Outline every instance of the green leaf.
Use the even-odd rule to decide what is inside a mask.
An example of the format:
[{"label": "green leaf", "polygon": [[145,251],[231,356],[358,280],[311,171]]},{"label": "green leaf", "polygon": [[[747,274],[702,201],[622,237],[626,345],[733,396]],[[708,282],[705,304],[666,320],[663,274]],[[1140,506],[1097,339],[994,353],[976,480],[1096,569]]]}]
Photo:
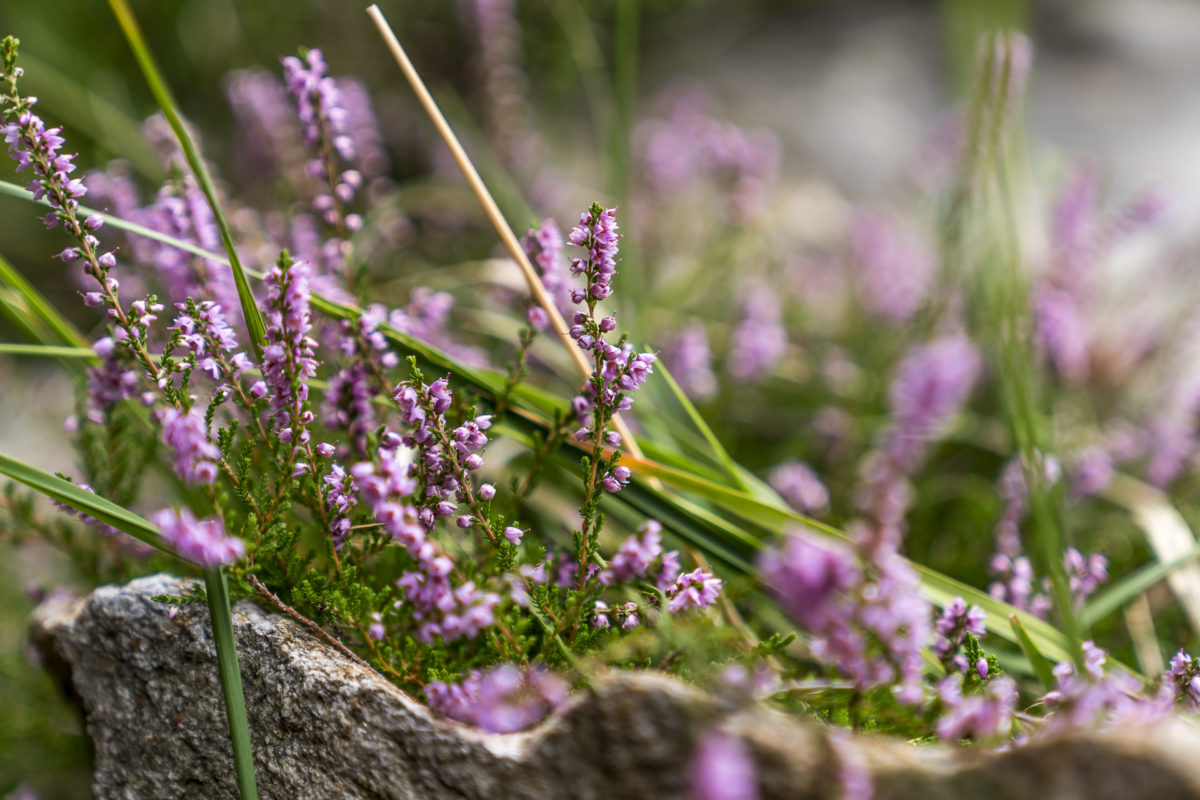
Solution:
[{"label": "green leaf", "polygon": [[734,461],[700,413],[675,380],[664,362],[660,360],[656,366],[656,372],[661,374],[676,401],[684,411],[688,418],[707,443],[715,462],[723,467],[728,477],[742,490],[750,490]]},{"label": "green leaf", "polygon": [[37,344],[0,342],[0,354],[15,355],[22,355],[68,359],[98,360],[98,357],[93,349],[89,347],[77,347]]},{"label": "green leaf", "polygon": [[0,473],[74,509],[86,514],[168,554],[175,555],[165,545],[157,528],[147,520],[98,495],[80,488],[71,483],[4,454],[0,454]]},{"label": "green leaf", "polygon": [[258,795],[255,777],[247,714],[232,623],[232,612],[227,579],[221,567],[205,570],[206,592],[218,661],[218,669],[225,703],[239,789],[243,800],[257,800]]},{"label": "green leaf", "polygon": [[0,256],[0,285],[5,285],[21,297],[30,313],[61,339],[59,343],[81,347],[89,347],[89,341],[76,327],[51,305],[41,293],[34,287],[10,264]]},{"label": "green leaf", "polygon": [[1029,662],[1031,668],[1039,681],[1048,692],[1056,686],[1051,665],[1041,653],[1019,619],[1015,615],[1010,618],[1011,626],[1018,643]]},{"label": "green leaf", "polygon": [[1079,615],[1080,622],[1085,628],[1093,626],[1109,615],[1115,612],[1181,567],[1200,557],[1200,543],[1197,543],[1190,551],[1169,561],[1154,561],[1127,575],[1098,594],[1085,604]]},{"label": "green leaf", "polygon": [[108,0],[117,19],[161,111],[177,137],[182,151],[214,215],[229,261],[256,359],[261,361],[261,350],[265,337],[265,327],[236,250],[229,225],[217,200],[215,188],[204,161],[184,125],[171,92],[154,62],[137,22],[126,0]]}]

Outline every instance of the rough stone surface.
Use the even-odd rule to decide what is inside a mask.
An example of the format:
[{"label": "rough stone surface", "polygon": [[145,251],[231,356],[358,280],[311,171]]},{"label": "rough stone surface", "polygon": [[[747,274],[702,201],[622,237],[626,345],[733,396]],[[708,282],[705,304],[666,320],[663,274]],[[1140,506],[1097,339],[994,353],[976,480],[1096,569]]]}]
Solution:
[{"label": "rough stone surface", "polygon": [[[871,737],[847,738],[833,746],[824,728],[762,709],[736,710],[669,678],[644,672],[603,675],[560,712],[531,732],[504,736],[487,735],[438,719],[379,675],[347,659],[296,624],[243,601],[234,612],[261,796],[273,800],[343,798],[603,798],[607,799],[688,797],[688,765],[698,732],[713,724],[744,739],[755,756],[762,798],[840,798],[840,774],[847,763],[857,763],[873,775],[876,799],[1029,798],[1200,798],[1200,731],[1180,719],[1145,729],[1043,741],[1000,754],[954,748],[915,747]],[[38,610],[33,625],[35,642],[83,709],[95,748],[94,790],[96,799],[236,798],[231,750],[228,743],[207,609],[202,603],[183,607],[173,619],[154,595],[185,593],[187,582],[155,575],[120,587],[103,587],[81,601],[48,603]]]}]

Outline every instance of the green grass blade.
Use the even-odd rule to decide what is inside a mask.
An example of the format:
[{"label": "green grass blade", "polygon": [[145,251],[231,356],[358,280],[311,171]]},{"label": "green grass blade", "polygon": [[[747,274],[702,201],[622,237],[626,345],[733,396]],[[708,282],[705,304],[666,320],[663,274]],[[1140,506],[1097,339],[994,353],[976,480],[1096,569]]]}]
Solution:
[{"label": "green grass blade", "polygon": [[168,554],[175,555],[165,545],[157,528],[147,520],[98,495],[80,488],[71,483],[4,454],[0,454],[0,474],[15,480],[44,495],[86,514]]},{"label": "green grass blade", "polygon": [[1143,593],[1181,567],[1200,557],[1200,542],[1191,551],[1166,562],[1155,561],[1125,576],[1098,594],[1085,604],[1079,615],[1080,622],[1085,627],[1091,627],[1109,615],[1119,610],[1134,598]]},{"label": "green grass blade", "polygon": [[0,256],[0,285],[5,285],[22,298],[29,312],[60,338],[62,344],[74,345],[80,347],[90,347],[88,340],[76,327],[51,305],[41,293],[34,287],[4,258]]},{"label": "green grass blade", "polygon": [[[96,215],[103,219],[106,225],[168,245],[197,256],[230,266],[229,257],[205,250],[193,244],[96,209],[81,205],[78,210],[81,217]],[[0,180],[0,193],[19,199],[50,207],[47,199],[35,200],[32,193],[22,186],[8,181]],[[259,277],[253,270],[245,269],[246,273],[252,276]]]},{"label": "green grass blade", "polygon": [[20,355],[69,359],[99,360],[93,348],[37,344],[0,342],[0,354],[13,355]]},{"label": "green grass blade", "polygon": [[217,567],[205,570],[206,592],[217,655],[220,680],[224,697],[239,789],[242,800],[257,800],[258,795],[255,777],[247,714],[232,623],[232,612],[227,579],[222,569]]},{"label": "green grass blade", "polygon": [[218,203],[214,186],[206,166],[182,121],[171,93],[154,62],[137,22],[126,0],[108,0],[159,107],[175,134],[185,157],[214,215],[229,261],[256,359],[260,361],[262,345],[265,340],[265,327],[236,250],[229,225]]},{"label": "green grass blade", "polygon": [[1019,619],[1014,615],[1009,619],[1018,644],[1028,660],[1032,670],[1045,689],[1049,691],[1056,687],[1051,663],[1043,656]]},{"label": "green grass blade", "polygon": [[730,479],[742,490],[749,491],[749,487],[745,482],[733,459],[691,401],[683,391],[661,359],[656,366],[656,372],[660,373],[676,401],[684,411],[691,423],[703,437],[710,448],[713,459],[722,466]]}]

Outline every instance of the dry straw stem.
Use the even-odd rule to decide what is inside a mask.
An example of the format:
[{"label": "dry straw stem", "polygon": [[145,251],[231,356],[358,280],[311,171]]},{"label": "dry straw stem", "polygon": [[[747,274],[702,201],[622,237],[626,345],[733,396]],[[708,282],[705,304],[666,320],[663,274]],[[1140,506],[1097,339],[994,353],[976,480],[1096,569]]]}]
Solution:
[{"label": "dry straw stem", "polygon": [[[586,358],[570,337],[565,321],[529,261],[518,240],[468,156],[416,70],[389,24],[377,5],[371,5],[367,11],[425,111],[434,124],[511,257],[520,268],[531,293],[539,305],[545,310],[557,338],[570,355],[580,374],[586,380],[592,375],[592,369]],[[614,415],[612,421],[631,456],[640,461],[643,457],[636,440],[619,415]]]}]

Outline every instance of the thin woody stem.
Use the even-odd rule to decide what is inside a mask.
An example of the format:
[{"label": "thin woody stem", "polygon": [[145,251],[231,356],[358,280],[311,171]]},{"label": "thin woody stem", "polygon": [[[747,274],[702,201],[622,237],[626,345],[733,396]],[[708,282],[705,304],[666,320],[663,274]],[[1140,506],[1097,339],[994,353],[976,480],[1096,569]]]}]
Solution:
[{"label": "thin woody stem", "polygon": [[[581,377],[586,380],[590,378],[592,369],[586,358],[570,337],[567,326],[553,299],[545,288],[514,233],[443,114],[407,55],[391,27],[377,5],[371,5],[367,11],[425,111],[437,129],[511,258],[516,262],[533,297],[546,313],[556,337],[569,354]],[[640,459],[643,455],[632,433],[619,415],[615,414],[610,419],[631,455]]]}]

